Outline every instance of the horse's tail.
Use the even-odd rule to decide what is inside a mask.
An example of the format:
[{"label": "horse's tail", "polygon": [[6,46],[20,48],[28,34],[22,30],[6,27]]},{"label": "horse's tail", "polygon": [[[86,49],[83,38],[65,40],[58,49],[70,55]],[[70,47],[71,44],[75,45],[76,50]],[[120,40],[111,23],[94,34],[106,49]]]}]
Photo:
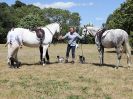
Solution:
[{"label": "horse's tail", "polygon": [[130,67],[131,64],[131,48],[129,42],[129,40],[127,39],[125,39],[124,44],[125,49],[127,56],[127,62]]}]

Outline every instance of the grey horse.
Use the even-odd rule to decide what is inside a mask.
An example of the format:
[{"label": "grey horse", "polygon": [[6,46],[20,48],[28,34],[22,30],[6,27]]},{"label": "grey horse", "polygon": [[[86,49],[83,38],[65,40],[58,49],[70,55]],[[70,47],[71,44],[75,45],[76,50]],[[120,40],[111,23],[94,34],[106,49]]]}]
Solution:
[{"label": "grey horse", "polygon": [[107,30],[103,31],[101,28],[91,27],[87,26],[89,27],[84,27],[82,31],[82,34],[85,35],[89,35],[89,34],[93,36],[95,36],[95,42],[97,46],[99,52],[100,64],[101,65],[105,64],[104,63],[104,48],[114,48],[116,49],[117,57],[117,63],[116,68],[118,68],[120,64],[120,60],[122,55],[122,51],[125,49],[127,57],[127,61],[129,68],[131,65],[131,51],[128,39],[128,35],[127,32],[121,29],[115,29]]}]

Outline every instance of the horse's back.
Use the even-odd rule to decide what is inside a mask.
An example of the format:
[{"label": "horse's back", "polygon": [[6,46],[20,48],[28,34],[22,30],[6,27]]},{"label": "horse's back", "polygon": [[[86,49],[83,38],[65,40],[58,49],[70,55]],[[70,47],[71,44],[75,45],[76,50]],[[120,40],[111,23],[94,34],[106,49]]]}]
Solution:
[{"label": "horse's back", "polygon": [[128,35],[127,32],[121,29],[110,29],[112,30],[107,30],[104,34],[103,36],[102,43],[104,46],[104,47],[109,48],[115,47],[122,44],[124,41],[128,39]]}]

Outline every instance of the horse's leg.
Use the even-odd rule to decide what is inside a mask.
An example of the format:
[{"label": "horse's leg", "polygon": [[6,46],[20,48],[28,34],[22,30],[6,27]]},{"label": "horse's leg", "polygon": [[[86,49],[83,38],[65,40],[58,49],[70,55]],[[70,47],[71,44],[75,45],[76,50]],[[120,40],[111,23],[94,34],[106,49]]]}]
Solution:
[{"label": "horse's leg", "polygon": [[49,58],[48,48],[46,51],[46,55],[47,63],[49,64],[50,63]]},{"label": "horse's leg", "polygon": [[10,65],[10,68],[16,67],[15,66],[13,59],[12,59],[14,55],[15,47],[14,49],[13,44],[8,44],[8,58],[7,56],[8,60],[8,62],[7,60],[9,67]]},{"label": "horse's leg", "polygon": [[101,49],[102,55],[102,66],[104,63],[104,47],[102,45]]},{"label": "horse's leg", "polygon": [[120,47],[116,47],[117,59],[117,63],[116,68],[117,70],[120,64],[121,54],[121,48]]},{"label": "horse's leg", "polygon": [[17,56],[19,48],[18,46],[14,52],[14,60],[16,63],[16,67],[19,68],[21,64],[22,63],[18,61],[18,57]]},{"label": "horse's leg", "polygon": [[42,59],[43,55],[43,46],[41,45],[39,46],[40,54],[40,62],[42,65],[43,57]]},{"label": "horse's leg", "polygon": [[15,63],[19,62],[15,59],[16,50],[18,50],[19,46],[17,43],[15,43],[11,45],[9,43],[8,48],[8,62],[10,65],[10,67],[14,67],[15,69],[15,64],[13,63],[17,62]]},{"label": "horse's leg", "polygon": [[42,58],[43,62],[43,66],[44,66],[46,62],[45,61],[46,51],[49,45],[43,45],[43,60]]},{"label": "horse's leg", "polygon": [[11,68],[11,64],[14,62],[11,63],[10,58],[12,54],[12,49],[10,44],[8,44],[8,54],[7,59],[7,63]]},{"label": "horse's leg", "polygon": [[99,51],[100,64],[101,65],[103,65],[104,61],[104,47],[102,45],[98,51]]},{"label": "horse's leg", "polygon": [[129,68],[131,65],[131,49],[129,43],[129,41],[125,41],[124,47],[126,48],[127,61]]}]

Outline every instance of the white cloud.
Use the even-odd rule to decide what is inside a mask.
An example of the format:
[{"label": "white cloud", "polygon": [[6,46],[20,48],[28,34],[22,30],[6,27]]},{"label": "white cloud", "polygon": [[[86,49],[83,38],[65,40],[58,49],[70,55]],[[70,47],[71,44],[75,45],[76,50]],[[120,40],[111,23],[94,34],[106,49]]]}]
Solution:
[{"label": "white cloud", "polygon": [[78,6],[92,6],[95,4],[91,2],[87,4],[85,3],[77,4],[79,3],[69,2],[57,2],[49,4],[43,4],[39,2],[35,3],[32,4],[41,8],[60,8],[65,9]]},{"label": "white cloud", "polygon": [[97,17],[94,19],[97,21],[103,21],[104,19],[105,18]]},{"label": "white cloud", "polygon": [[93,6],[94,4],[95,3],[91,2],[90,1],[89,6]]}]

